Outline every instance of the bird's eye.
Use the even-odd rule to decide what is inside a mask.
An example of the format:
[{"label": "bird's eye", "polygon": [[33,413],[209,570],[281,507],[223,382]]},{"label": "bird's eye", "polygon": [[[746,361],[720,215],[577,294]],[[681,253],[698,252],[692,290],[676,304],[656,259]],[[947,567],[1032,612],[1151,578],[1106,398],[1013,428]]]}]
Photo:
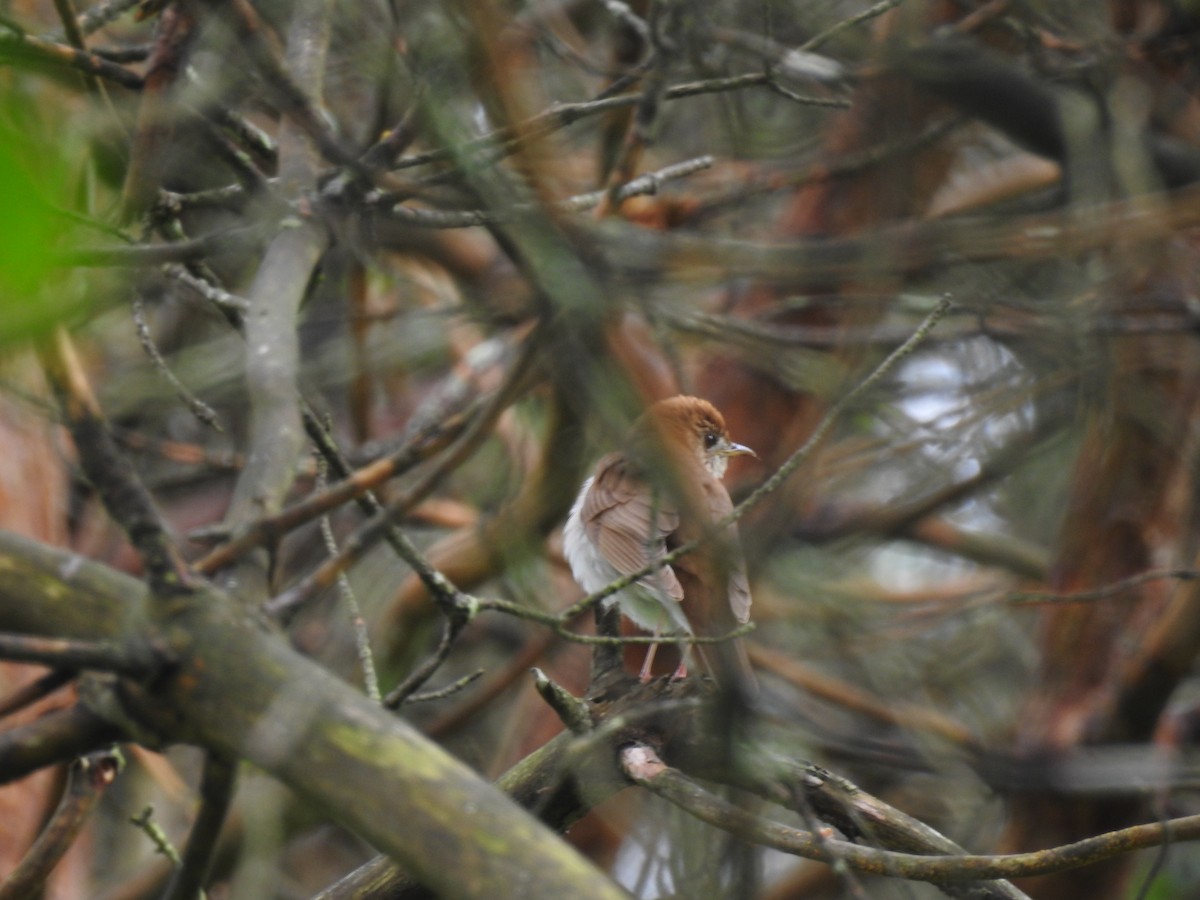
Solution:
[{"label": "bird's eye", "polygon": [[704,436],[704,445],[705,449],[712,449],[718,443],[719,435],[712,431],[707,431]]}]

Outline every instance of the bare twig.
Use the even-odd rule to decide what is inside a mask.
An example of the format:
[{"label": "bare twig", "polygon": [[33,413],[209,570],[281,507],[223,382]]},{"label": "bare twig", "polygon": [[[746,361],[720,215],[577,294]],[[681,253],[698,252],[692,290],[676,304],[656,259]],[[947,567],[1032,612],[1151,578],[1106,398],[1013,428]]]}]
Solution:
[{"label": "bare twig", "polygon": [[807,858],[830,862],[840,859],[856,869],[881,875],[945,884],[986,879],[1022,878],[1077,868],[1137,850],[1160,845],[1164,840],[1187,841],[1200,839],[1200,815],[1129,827],[1058,847],[1034,852],[1004,855],[969,855],[927,856],[873,849],[842,841],[818,841],[814,835],[753,814],[712,794],[678,771],[667,766],[646,745],[633,745],[622,753],[622,768],[631,779],[704,821],[762,845]]},{"label": "bare twig", "polygon": [[74,47],[21,32],[11,30],[6,34],[0,34],[0,63],[25,61],[49,63],[74,69],[136,91],[143,88],[143,78],[132,71],[92,53]]},{"label": "bare twig", "polygon": [[[262,517],[240,528],[233,538],[194,564],[195,570],[202,573],[211,573],[225,566],[253,548],[278,539],[301,525],[325,515],[350,500],[369,497],[372,489],[401,474],[446,447],[461,434],[470,420],[470,416],[454,415],[448,421],[431,423],[416,433],[399,448],[389,455],[352,472],[340,466],[340,480],[325,490],[319,491],[274,515]],[[383,508],[372,496],[366,509],[369,514],[377,514]],[[332,467],[333,447],[322,451],[323,456]],[[316,433],[323,435],[323,429],[314,422]],[[309,429],[309,436],[313,437],[314,429]]]},{"label": "bare twig", "polygon": [[91,6],[78,15],[78,28],[82,34],[89,35],[99,30],[142,2],[142,0],[104,0]]},{"label": "bare twig", "polygon": [[166,274],[186,285],[220,309],[232,311],[239,316],[244,315],[249,309],[249,302],[245,299],[232,294],[204,279],[195,276],[183,266],[177,263],[170,263],[164,267]]},{"label": "bare twig", "polygon": [[83,471],[101,498],[108,512],[125,531],[142,560],[155,593],[164,596],[191,590],[194,581],[187,566],[167,532],[151,497],[130,461],[117,445],[99,407],[72,341],[63,329],[58,329],[51,345],[42,352],[43,364],[60,401],[63,418],[72,435]]},{"label": "bare twig", "polygon": [[255,244],[267,234],[269,226],[255,224],[224,229],[176,243],[132,246],[82,247],[51,255],[60,265],[72,267],[138,267],[174,263],[183,263],[204,260],[212,256],[235,249],[242,250]]},{"label": "bare twig", "polygon": [[71,765],[66,789],[56,810],[35,842],[16,869],[11,872],[0,887],[0,900],[17,900],[40,895],[49,874],[74,842],[92,810],[105,791],[115,780],[121,768],[120,756],[108,750],[87,755],[78,759]]},{"label": "bare twig", "polygon": [[802,52],[812,52],[842,32],[852,28],[861,23],[877,17],[900,5],[905,0],[882,0],[869,8],[835,24],[806,42],[798,49]]},{"label": "bare twig", "polygon": [[430,656],[384,698],[383,705],[390,709],[395,709],[409,701],[413,696],[438,670],[450,655],[463,628],[469,623],[470,619],[465,607],[460,614],[457,608],[448,615],[443,626],[443,633],[438,646]]},{"label": "bare twig", "polygon": [[[564,128],[584,118],[602,114],[609,111],[638,105],[641,101],[641,94],[622,94],[589,101],[570,103],[561,103],[518,124],[498,129],[487,135],[470,141],[455,149],[440,149],[412,155],[398,161],[394,168],[399,169],[447,161],[457,156],[496,149],[499,142],[505,155],[514,151],[518,145]],[[759,71],[740,75],[675,85],[664,90],[662,100],[668,101],[707,94],[740,90],[751,87],[767,85],[771,77]],[[845,100],[814,97],[809,99],[811,105],[832,108],[846,108],[849,104]]]},{"label": "bare twig", "polygon": [[583,734],[591,730],[593,726],[589,704],[584,700],[577,698],[551,679],[542,669],[535,667],[532,671],[536,688],[542,697],[572,733]]},{"label": "bare twig", "polygon": [[[534,207],[524,205],[509,209],[491,210],[429,210],[396,205],[389,212],[389,216],[406,224],[437,229],[464,228],[512,221],[530,212]],[[617,203],[634,196],[656,194],[664,183],[693,174],[714,165],[714,157],[701,156],[638,177],[617,187],[615,195]],[[579,212],[596,207],[604,201],[608,191],[594,191],[567,198],[552,204],[552,208],[565,212]]]},{"label": "bare twig", "polygon": [[237,766],[209,753],[205,758],[200,790],[201,798],[200,810],[190,832],[182,858],[177,857],[171,860],[177,864],[164,896],[165,900],[192,900],[203,896],[202,891],[208,877],[219,836],[230,806],[236,784]]},{"label": "bare twig", "polygon": [[1174,568],[1147,571],[1096,588],[1067,592],[1043,591],[1022,591],[1010,593],[1006,598],[1007,602],[1016,605],[1082,603],[1108,599],[1150,582],[1169,579],[1188,581],[1200,579],[1200,570],[1189,568]]},{"label": "bare twig", "polygon": [[462,691],[485,674],[484,669],[477,669],[442,688],[409,696],[404,702],[408,704],[431,702],[444,699]]},{"label": "bare twig", "polygon": [[[536,330],[528,337],[519,357],[501,386],[472,421],[444,457],[413,486],[391,501],[348,538],[338,555],[328,560],[287,591],[266,604],[267,612],[278,613],[290,610],[332,584],[338,574],[357,562],[386,535],[394,522],[419,501],[425,498],[448,473],[463,463],[481,443],[498,417],[527,387],[527,378],[542,337]],[[478,601],[460,591],[438,572],[407,538],[400,534],[398,551],[425,585],[433,599],[448,613],[466,609],[469,617],[475,616]]]},{"label": "bare twig", "polygon": [[[820,82],[838,82],[845,78],[847,73],[843,66],[835,60],[805,50],[793,49],[779,44],[765,36],[727,28],[712,28],[708,31],[715,40],[725,42],[762,57],[771,70],[778,70],[795,77],[811,79]],[[772,79],[767,85],[778,91],[782,86]],[[803,102],[809,98],[798,98]],[[795,92],[788,91],[789,96]]]},{"label": "bare twig", "polygon": [[639,100],[621,146],[607,173],[604,197],[595,210],[596,218],[603,218],[619,208],[621,201],[618,192],[621,184],[630,182],[640,165],[643,152],[654,140],[659,118],[660,107],[666,90],[668,73],[682,48],[681,32],[684,28],[687,17],[682,4],[656,3],[651,5],[648,26],[645,36],[653,50],[647,60],[649,66],[643,78]]},{"label": "bare twig", "polygon": [[[488,678],[460,704],[441,715],[426,726],[426,733],[433,737],[440,737],[453,732],[482,711],[489,708],[496,698],[527,672],[533,664],[543,656],[554,641],[553,631],[540,631],[529,636],[523,646],[498,670],[488,673]],[[417,702],[419,696],[410,698],[410,702]]]},{"label": "bare twig", "polygon": [[0,633],[0,659],[45,665],[66,671],[91,670],[113,672],[128,675],[145,676],[164,663],[165,657],[150,646],[133,643],[123,644],[103,640],[89,641]]},{"label": "bare twig", "polygon": [[154,810],[152,805],[148,805],[138,814],[130,817],[130,822],[144,833],[155,847],[156,851],[165,857],[175,866],[180,866],[181,858],[177,850],[161,827],[154,820]]},{"label": "bare twig", "polygon": [[54,0],[54,6],[63,27],[63,32],[68,44],[80,51],[85,51],[84,37],[77,21],[76,15],[69,0]]},{"label": "bare twig", "polygon": [[197,419],[217,431],[223,431],[215,411],[193,394],[170,368],[158,349],[145,318],[145,307],[140,295],[135,293],[132,303],[132,314],[139,342],[154,366],[175,391],[178,396]]},{"label": "bare twig", "polygon": [[[349,613],[354,634],[354,640],[367,696],[377,702],[381,701],[381,694],[366,622],[354,591],[345,572],[338,575],[338,588],[339,594]],[[334,557],[338,550],[329,515],[323,515],[320,520],[320,530],[327,552]],[[318,454],[318,475],[316,486],[318,490],[324,487],[327,479],[328,463]]]}]

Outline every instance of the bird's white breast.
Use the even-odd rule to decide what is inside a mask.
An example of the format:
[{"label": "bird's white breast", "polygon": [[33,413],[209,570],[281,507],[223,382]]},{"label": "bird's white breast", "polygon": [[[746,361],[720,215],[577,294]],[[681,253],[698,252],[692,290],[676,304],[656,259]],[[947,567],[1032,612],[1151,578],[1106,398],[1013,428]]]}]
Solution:
[{"label": "bird's white breast", "polygon": [[581,513],[587,494],[593,484],[593,478],[589,476],[583,484],[564,526],[564,553],[576,581],[589,595],[619,577],[617,570],[603,558],[587,534]]}]

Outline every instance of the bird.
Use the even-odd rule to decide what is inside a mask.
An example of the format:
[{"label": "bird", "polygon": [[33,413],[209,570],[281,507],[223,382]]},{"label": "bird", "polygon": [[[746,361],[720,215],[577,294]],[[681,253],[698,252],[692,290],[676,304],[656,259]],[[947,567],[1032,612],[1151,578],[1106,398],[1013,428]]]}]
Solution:
[{"label": "bird", "polygon": [[[621,577],[634,573],[685,543],[706,537],[701,546],[634,582],[603,602],[619,603],[622,614],[651,635],[721,636],[750,621],[751,594],[735,525],[730,524],[714,535],[712,527],[734,509],[723,479],[730,457],[755,454],[750,448],[732,441],[722,414],[708,400],[680,394],[652,404],[632,426],[622,449],[604,455],[583,483],[564,526],[563,549],[575,580],[588,593],[596,592]],[[755,684],[749,661],[739,640],[695,646],[707,671],[719,682],[727,676],[749,689]],[[647,683],[657,644],[651,644],[638,678]],[[686,649],[673,678],[685,677],[689,654]]]}]

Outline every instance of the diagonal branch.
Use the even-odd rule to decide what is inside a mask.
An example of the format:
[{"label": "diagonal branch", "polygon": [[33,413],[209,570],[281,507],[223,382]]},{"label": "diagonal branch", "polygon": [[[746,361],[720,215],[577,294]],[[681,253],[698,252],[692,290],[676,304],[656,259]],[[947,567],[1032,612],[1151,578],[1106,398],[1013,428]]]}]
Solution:
[{"label": "diagonal branch", "polygon": [[166,900],[193,900],[200,895],[208,877],[221,829],[229,809],[236,783],[237,765],[209,754],[205,759],[201,784],[201,807],[188,839],[186,848],[164,896]]},{"label": "diagonal branch", "polygon": [[120,758],[108,749],[79,758],[71,766],[65,791],[57,808],[44,829],[19,865],[0,885],[0,900],[14,900],[39,895],[49,874],[69,849],[106,789],[115,781],[120,767]]},{"label": "diagonal branch", "polygon": [[27,724],[0,733],[0,785],[15,781],[39,769],[65,762],[81,755],[94,752],[107,745],[126,738],[124,731],[105,720],[82,703],[71,707],[49,713]]},{"label": "diagonal branch", "polygon": [[[248,294],[249,308],[242,320],[246,347],[246,382],[251,405],[246,465],[236,485],[225,520],[233,528],[277,512],[291,486],[305,440],[298,384],[300,353],[297,325],[300,307],[317,266],[331,240],[328,229],[311,218],[286,225],[271,241]],[[328,25],[326,4],[306,2],[296,10],[291,28],[288,65],[311,95],[319,98]],[[302,134],[286,123],[279,140],[280,179],[297,191],[311,187],[315,180],[316,163]],[[239,24],[239,35],[261,67],[269,58],[273,72],[280,66],[264,48],[261,24],[249,3],[234,0],[227,4]],[[243,597],[250,600],[269,594],[266,557],[243,561],[234,574]],[[310,104],[306,99],[301,107],[314,117]]]},{"label": "diagonal branch", "polygon": [[71,433],[84,473],[99,495],[108,513],[125,531],[142,561],[155,594],[167,596],[190,590],[194,580],[168,533],[150,495],[127,456],[120,450],[103,416],[72,342],[64,330],[59,329],[50,345],[42,353],[43,365],[60,402],[64,421]]},{"label": "diagonal branch", "polygon": [[[356,689],[301,655],[249,617],[233,597],[212,588],[173,607],[166,627],[174,639],[178,666],[150,683],[122,682],[119,700],[123,713],[164,740],[193,743],[221,757],[251,761],[406,867],[441,897],[471,899],[506,895],[516,883],[530,900],[575,897],[617,900],[626,894],[534,818],[407,723],[360,694]],[[72,637],[68,625],[99,630],[110,636],[131,625],[128,608],[145,608],[145,586],[89,562],[78,563],[88,581],[111,589],[89,600],[107,613],[86,624],[61,613],[79,600],[78,593],[56,574],[74,558],[0,530],[0,626]]]}]

